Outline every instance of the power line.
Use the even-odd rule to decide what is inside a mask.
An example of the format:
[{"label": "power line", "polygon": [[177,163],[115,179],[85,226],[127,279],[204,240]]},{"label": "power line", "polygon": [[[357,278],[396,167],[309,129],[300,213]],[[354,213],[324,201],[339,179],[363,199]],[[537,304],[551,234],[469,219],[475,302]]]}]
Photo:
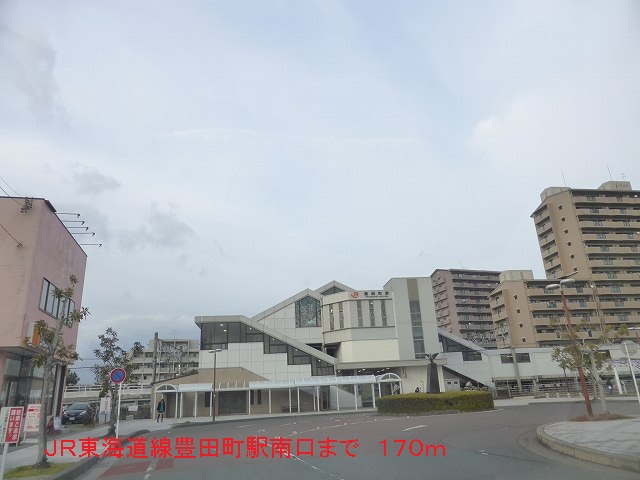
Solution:
[{"label": "power line", "polygon": [[22,243],[15,238],[1,223],[0,226],[16,243],[18,248],[22,246]]},{"label": "power line", "polygon": [[[20,197],[21,195],[16,192],[8,183],[2,176],[0,176],[0,180],[2,180],[7,186],[10,190],[14,192],[16,196]],[[4,189],[3,190],[4,192]]]}]

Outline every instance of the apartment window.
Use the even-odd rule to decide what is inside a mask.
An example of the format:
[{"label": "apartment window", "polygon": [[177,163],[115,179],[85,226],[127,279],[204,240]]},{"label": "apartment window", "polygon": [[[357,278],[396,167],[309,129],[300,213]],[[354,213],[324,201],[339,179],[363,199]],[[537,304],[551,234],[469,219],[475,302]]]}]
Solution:
[{"label": "apartment window", "polygon": [[619,211],[619,213],[624,214],[628,213],[627,212],[627,209],[625,208],[620,208]]},{"label": "apartment window", "polygon": [[363,320],[362,305],[362,301],[360,300],[358,300],[357,305],[357,315],[358,327],[363,327]]},{"label": "apartment window", "polygon": [[519,314],[521,310],[520,309],[516,309],[516,312]]},{"label": "apartment window", "polygon": [[625,304],[624,300],[615,300],[614,303],[615,306],[618,307],[623,307]]},{"label": "apartment window", "polygon": [[608,259],[604,259],[604,264],[607,265],[612,265],[614,264],[613,259],[612,259],[606,258]]},{"label": "apartment window", "polygon": [[634,234],[632,233],[627,233],[627,238],[632,239],[634,238]]},{"label": "apartment window", "polygon": [[617,202],[621,202],[623,201],[623,197],[621,196],[616,196],[616,200]]},{"label": "apartment window", "polygon": [[582,307],[587,307],[587,302],[584,300],[579,300],[579,306]]},{"label": "apartment window", "polygon": [[587,197],[587,201],[595,201],[595,196],[591,195],[588,195]]},{"label": "apartment window", "polygon": [[619,293],[621,291],[620,286],[614,285],[615,286],[611,286],[611,292],[615,293]]},{"label": "apartment window", "polygon": [[580,286],[581,287],[576,287],[576,293],[583,293],[584,289],[584,288]]},{"label": "apartment window", "polygon": [[344,329],[344,320],[343,303],[340,303],[339,306],[339,325],[340,329]]},{"label": "apartment window", "polygon": [[631,246],[630,248],[632,252],[637,252],[638,250],[638,249],[637,245],[633,245],[635,246]]},{"label": "apartment window", "polygon": [[607,278],[612,279],[616,279],[617,277],[617,273],[615,272],[607,272]]},{"label": "apartment window", "polygon": [[630,226],[630,222],[628,220],[624,220],[626,221],[623,221],[623,226]]},{"label": "apartment window", "polygon": [[606,239],[607,237],[605,233],[597,233],[597,239]]},{"label": "apartment window", "polygon": [[373,300],[369,300],[369,312],[370,322],[370,326],[375,326],[375,319],[374,304]]},{"label": "apartment window", "polygon": [[516,361],[519,363],[530,363],[530,357],[529,353],[516,353]]},{"label": "apartment window", "polygon": [[628,314],[619,314],[618,316],[618,320],[621,321],[628,321]]},{"label": "apartment window", "polygon": [[566,234],[568,234],[568,229],[565,229],[564,232]]},{"label": "apartment window", "polygon": [[594,220],[593,222],[594,226],[603,226],[603,221],[599,220]]},{"label": "apartment window", "polygon": [[609,246],[600,246],[600,251],[603,252],[609,252],[610,250]]},{"label": "apartment window", "polygon": [[592,213],[599,213],[599,209],[597,208],[591,208],[590,211]]},{"label": "apartment window", "polygon": [[381,312],[382,324],[383,326],[387,326],[387,322],[386,305],[384,298],[382,301],[381,299]]}]

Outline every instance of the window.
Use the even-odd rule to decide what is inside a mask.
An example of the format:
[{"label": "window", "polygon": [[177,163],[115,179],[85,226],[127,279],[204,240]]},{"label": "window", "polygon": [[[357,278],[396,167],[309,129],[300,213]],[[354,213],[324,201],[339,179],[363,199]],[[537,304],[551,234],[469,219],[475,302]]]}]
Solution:
[{"label": "window", "polygon": [[601,246],[600,249],[601,252],[609,252],[610,250],[609,246]]},{"label": "window", "polygon": [[599,213],[599,209],[597,208],[591,208],[590,211],[592,213]]},{"label": "window", "polygon": [[513,363],[513,356],[510,354],[502,354],[500,355],[501,361],[501,363],[506,364]]},{"label": "window", "polygon": [[75,310],[75,303],[73,300],[64,298],[63,296],[62,301],[55,297],[55,293],[56,287],[52,283],[45,279],[43,281],[40,303],[40,310],[56,318],[62,318],[67,319],[70,313]]},{"label": "window", "polygon": [[619,293],[621,291],[620,286],[614,285],[615,286],[611,286],[611,292],[615,293]]},{"label": "window", "polygon": [[606,239],[607,237],[605,233],[597,233],[596,237],[598,238],[596,239]]},{"label": "window", "polygon": [[343,304],[342,301],[339,305],[339,327],[340,329],[344,329],[344,319]]},{"label": "window", "polygon": [[359,300],[357,302],[357,311],[358,327],[363,327],[363,317],[362,306],[362,302],[363,301]]},{"label": "window", "polygon": [[387,320],[385,299],[381,300],[381,312],[382,324],[383,326],[387,326]]},{"label": "window", "polygon": [[329,305],[329,326],[330,330],[334,330],[334,319],[333,308],[333,304]]},{"label": "window", "polygon": [[608,259],[604,259],[604,265],[612,265],[614,264],[613,259],[606,258]]},{"label": "window", "polygon": [[593,195],[588,195],[587,197],[587,201],[595,201],[595,196]]},{"label": "window", "polygon": [[530,363],[530,357],[529,353],[516,353],[516,361],[519,363]]},{"label": "window", "polygon": [[316,327],[321,326],[321,322],[320,301],[310,296],[307,296],[295,302],[295,307],[296,327],[300,328],[307,327]]},{"label": "window", "polygon": [[480,361],[482,360],[481,355],[481,353],[476,351],[463,351],[462,353],[463,361]]},{"label": "window", "polygon": [[615,272],[607,272],[607,278],[612,279],[616,279],[617,277],[617,273]]},{"label": "window", "polygon": [[603,226],[603,221],[599,220],[594,220],[593,222],[594,226]]},{"label": "window", "polygon": [[370,322],[370,326],[375,326],[375,319],[374,304],[373,300],[369,300],[369,312]]}]

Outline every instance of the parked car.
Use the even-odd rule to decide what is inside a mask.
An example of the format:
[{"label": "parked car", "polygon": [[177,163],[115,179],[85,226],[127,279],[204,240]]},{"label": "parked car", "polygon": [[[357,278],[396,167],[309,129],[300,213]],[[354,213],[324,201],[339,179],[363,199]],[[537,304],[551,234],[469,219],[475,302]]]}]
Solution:
[{"label": "parked car", "polygon": [[62,416],[62,424],[73,423],[82,423],[86,425],[92,422],[96,414],[95,408],[88,403],[75,403],[68,407],[64,412]]}]

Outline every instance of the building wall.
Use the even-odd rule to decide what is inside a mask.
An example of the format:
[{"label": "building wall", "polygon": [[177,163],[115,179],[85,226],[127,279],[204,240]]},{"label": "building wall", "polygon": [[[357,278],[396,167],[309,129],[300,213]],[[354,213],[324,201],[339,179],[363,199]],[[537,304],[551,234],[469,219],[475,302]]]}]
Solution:
[{"label": "building wall", "polygon": [[[398,349],[401,359],[416,359],[421,355],[439,352],[440,348],[438,342],[434,302],[431,281],[427,276],[417,278],[394,278],[385,284],[385,290],[392,291],[398,342]],[[424,345],[424,352],[417,352],[414,342],[414,330],[412,326],[411,307],[410,302],[419,302],[422,333]]]},{"label": "building wall", "polygon": [[436,314],[436,320],[439,328],[443,328],[477,344],[489,348],[494,348],[496,345],[491,312],[489,304],[489,294],[499,285],[499,272],[478,270],[455,269],[449,270],[438,269],[431,274]]},{"label": "building wall", "polygon": [[[44,199],[32,199],[31,207],[25,207],[25,198],[0,198],[0,222],[17,241],[19,245],[7,234],[0,235],[0,262],[3,266],[0,273],[0,357],[2,376],[0,380],[1,402],[15,403],[19,395],[24,400],[32,401],[41,394],[42,370],[32,367],[30,360],[35,351],[24,346],[24,339],[31,333],[36,322],[43,319],[53,328],[57,319],[39,309],[44,278],[60,289],[69,287],[69,275],[73,274],[78,278],[73,299],[76,309],[81,307],[86,261],[85,253],[57,216],[52,205]],[[76,344],[78,324],[71,328],[63,328],[63,339],[68,344]],[[19,375],[12,374],[7,377],[9,383],[5,384],[5,373],[10,362],[14,371],[17,361],[21,363]],[[53,393],[61,389],[62,385],[55,385]],[[58,382],[65,382],[61,375]]]},{"label": "building wall", "polygon": [[[630,327],[640,327],[640,191],[633,190],[629,182],[607,182],[597,189],[575,189],[552,187],[544,190],[541,196],[542,203],[532,215],[536,228],[547,280],[501,278],[503,282],[491,295],[492,316],[498,330],[510,333],[506,345],[531,346],[532,337],[539,346],[563,344],[562,332],[566,325],[559,291],[546,291],[545,287],[564,278],[571,278],[575,283],[566,285],[565,291],[572,323],[584,327],[586,332],[577,334],[586,340],[597,338],[605,325],[618,329],[623,325]],[[515,301],[516,292],[520,292],[520,300]],[[630,331],[627,338],[635,338]]]}]

